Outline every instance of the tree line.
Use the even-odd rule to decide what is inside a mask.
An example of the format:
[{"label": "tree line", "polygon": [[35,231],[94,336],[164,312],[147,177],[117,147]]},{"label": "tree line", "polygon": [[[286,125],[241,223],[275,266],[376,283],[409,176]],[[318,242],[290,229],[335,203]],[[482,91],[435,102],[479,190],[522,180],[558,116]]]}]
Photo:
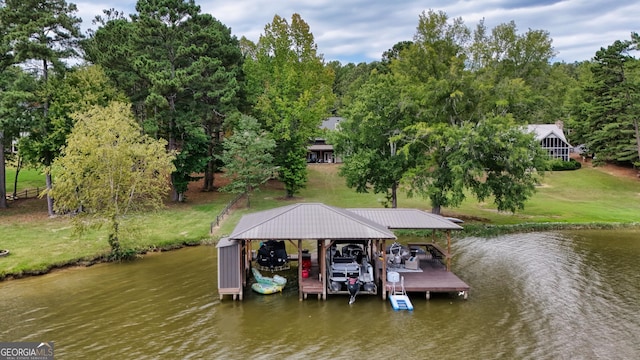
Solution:
[{"label": "tree line", "polygon": [[53,216],[57,158],[68,154],[70,137],[82,114],[97,112],[96,108],[126,109],[138,127],[131,131],[162,142],[171,162],[169,178],[171,199],[182,202],[189,184],[202,174],[205,191],[214,191],[214,177],[223,170],[235,180],[224,190],[248,192],[274,175],[284,183],[286,197],[292,197],[306,185],[306,153],[309,140],[320,135],[320,123],[328,116],[342,116],[341,131],[326,136],[345,160],[340,171],[351,188],[385,194],[389,206],[397,206],[397,191],[428,198],[436,213],[442,207],[459,205],[470,193],[480,200],[493,199],[500,210],[521,210],[547,166],[547,158],[531,135],[521,131],[524,124],[562,122],[572,144],[584,144],[598,160],[640,166],[640,136],[638,130],[638,60],[631,55],[639,47],[637,34],[596,51],[593,59],[571,64],[553,62],[555,52],[549,32],[540,29],[520,33],[514,21],[488,29],[482,20],[472,29],[460,18],[449,18],[445,12],[430,10],[420,14],[413,39],[394,44],[377,62],[355,64],[326,61],[318,51],[311,29],[298,13],[289,19],[276,15],[256,42],[234,36],[229,28],[210,14],[204,14],[194,0],[138,0],[131,16],[110,8],[92,20],[95,28],[82,35],[76,5],[62,0],[0,0],[0,207],[6,207],[5,148],[19,139],[19,158],[28,164],[42,168],[47,180],[49,211]]}]

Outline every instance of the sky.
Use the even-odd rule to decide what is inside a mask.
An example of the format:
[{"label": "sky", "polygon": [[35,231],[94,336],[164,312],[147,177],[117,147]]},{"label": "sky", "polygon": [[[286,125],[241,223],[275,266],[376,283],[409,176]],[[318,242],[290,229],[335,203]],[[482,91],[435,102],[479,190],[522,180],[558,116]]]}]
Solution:
[{"label": "sky", "polygon": [[[264,31],[265,25],[271,23],[275,14],[288,20],[297,12],[309,26],[319,52],[327,62],[337,60],[344,64],[377,61],[381,59],[382,53],[401,41],[413,40],[421,12],[431,10],[445,12],[449,18],[461,18],[472,31],[483,18],[488,31],[500,24],[515,22],[519,34],[523,34],[530,30],[546,30],[551,37],[556,54],[552,61],[572,63],[576,61],[590,60],[600,48],[606,48],[617,40],[630,40],[632,32],[639,32],[640,1],[632,0],[391,0],[196,0],[202,12],[210,14],[231,29],[232,34],[239,39],[243,36],[256,42]],[[77,4],[78,10],[77,16],[83,18],[83,30],[92,27],[91,20],[105,9],[114,8],[128,14],[135,13],[135,1],[115,0],[103,3],[99,0],[66,1]]]}]

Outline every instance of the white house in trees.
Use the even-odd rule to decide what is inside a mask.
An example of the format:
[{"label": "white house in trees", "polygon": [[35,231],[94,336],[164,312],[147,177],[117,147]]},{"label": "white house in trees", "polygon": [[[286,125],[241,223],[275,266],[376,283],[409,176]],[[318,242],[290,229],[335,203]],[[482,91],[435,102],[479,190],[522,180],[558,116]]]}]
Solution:
[{"label": "white house in trees", "polygon": [[547,150],[550,157],[560,159],[565,161],[569,161],[569,157],[571,146],[567,141],[561,126],[554,124],[531,124],[527,126],[527,132],[535,134],[535,138],[539,141],[543,149]]}]

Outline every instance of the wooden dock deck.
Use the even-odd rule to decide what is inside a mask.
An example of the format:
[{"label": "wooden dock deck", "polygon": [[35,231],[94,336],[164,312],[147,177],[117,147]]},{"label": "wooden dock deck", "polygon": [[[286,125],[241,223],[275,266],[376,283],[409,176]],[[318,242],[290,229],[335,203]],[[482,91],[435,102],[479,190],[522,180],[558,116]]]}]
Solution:
[{"label": "wooden dock deck", "polygon": [[[470,287],[457,276],[453,272],[447,271],[445,266],[437,259],[433,258],[426,258],[420,260],[419,268],[423,271],[402,271],[405,269],[398,269],[388,266],[387,271],[397,271],[401,277],[404,277],[404,288],[408,293],[423,292],[428,300],[431,293],[454,292],[462,292],[465,299],[467,298]],[[391,292],[394,284],[387,282],[386,287],[387,294]],[[395,284],[397,289],[400,284]]]},{"label": "wooden dock deck", "polygon": [[[404,269],[402,266],[398,268],[387,266],[386,271],[394,271],[398,272],[400,276],[404,278],[404,287],[406,292],[424,292],[426,299],[429,299],[431,293],[446,293],[457,292],[467,299],[470,287],[450,270],[450,260],[453,255],[449,253],[449,249],[444,249],[433,242],[431,243],[410,243],[407,245],[413,249],[424,248],[425,253],[417,256],[419,262],[418,266],[419,270],[414,270]],[[385,293],[393,292],[393,284],[386,281]],[[376,265],[382,277],[382,264],[378,261]],[[396,288],[401,284],[396,284]],[[382,297],[387,297],[384,293]]]},{"label": "wooden dock deck", "polygon": [[315,294],[319,297],[317,298],[325,300],[322,295],[325,294],[322,281],[320,280],[319,271],[319,267],[316,262],[310,269],[308,278],[300,278],[299,280],[300,292],[305,300],[309,294],[313,295]]}]

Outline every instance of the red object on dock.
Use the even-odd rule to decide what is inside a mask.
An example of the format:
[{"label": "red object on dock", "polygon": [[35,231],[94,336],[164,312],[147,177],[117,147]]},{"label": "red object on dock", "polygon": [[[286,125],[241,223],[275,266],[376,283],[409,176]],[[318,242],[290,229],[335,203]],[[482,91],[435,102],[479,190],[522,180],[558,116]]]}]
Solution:
[{"label": "red object on dock", "polygon": [[302,259],[302,264],[301,262],[302,268],[303,270],[307,270],[311,269],[311,256],[308,252],[308,251],[303,250]]}]

